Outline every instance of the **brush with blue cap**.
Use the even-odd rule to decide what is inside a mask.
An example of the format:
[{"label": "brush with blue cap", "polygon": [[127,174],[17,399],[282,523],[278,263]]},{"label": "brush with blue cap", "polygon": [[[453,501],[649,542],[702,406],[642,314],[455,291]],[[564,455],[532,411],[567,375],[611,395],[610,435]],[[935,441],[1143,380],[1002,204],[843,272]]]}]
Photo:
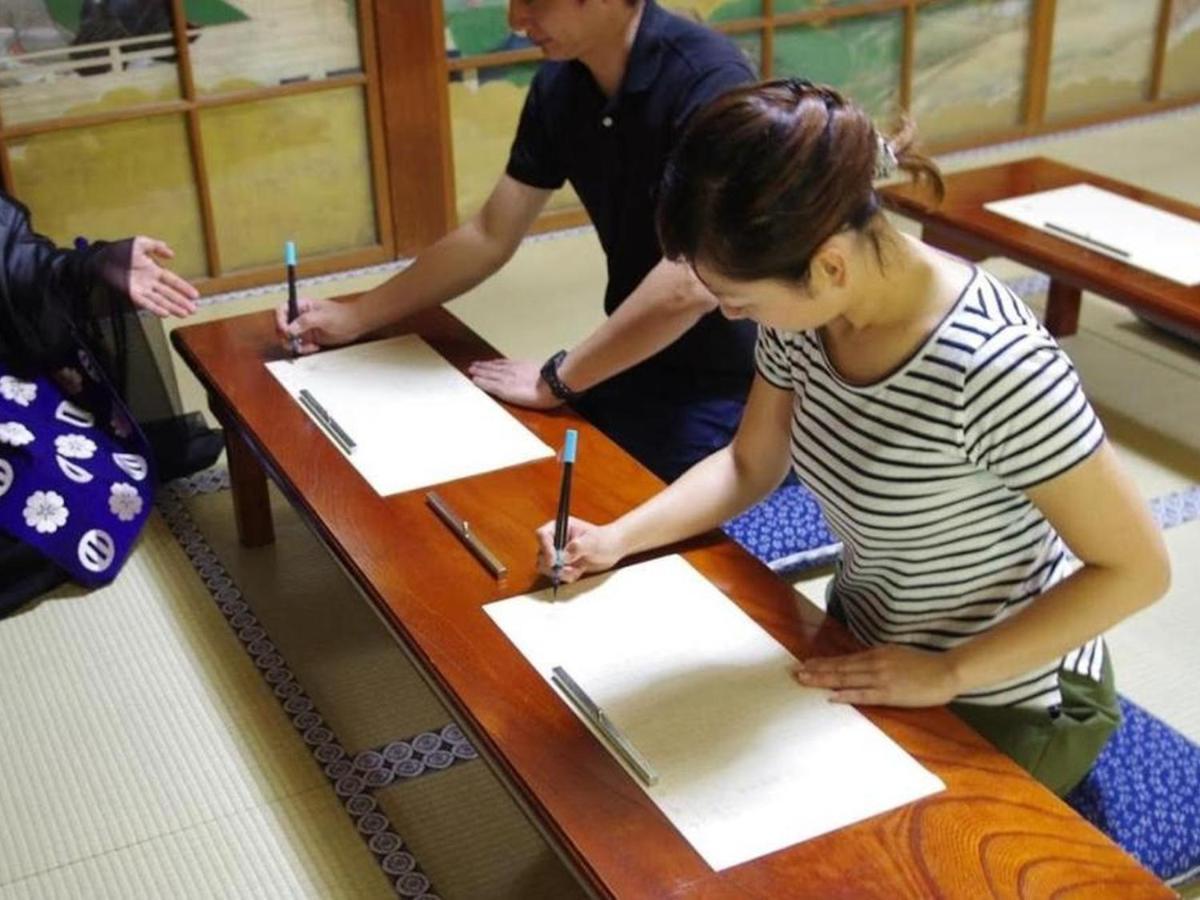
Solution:
[{"label": "brush with blue cap", "polygon": [[[285,260],[287,279],[288,300],[287,305],[288,323],[292,324],[299,315],[298,299],[296,284],[296,277],[297,255],[294,241],[287,241],[285,245]],[[300,340],[298,336],[291,336],[290,341],[291,352],[294,358],[299,354]]]},{"label": "brush with blue cap", "polygon": [[576,429],[566,429],[562,457],[563,467],[558,508],[554,534],[554,559],[552,575],[553,596],[557,596],[563,562],[563,556],[567,542],[568,530],[572,471],[576,456],[578,436]]}]

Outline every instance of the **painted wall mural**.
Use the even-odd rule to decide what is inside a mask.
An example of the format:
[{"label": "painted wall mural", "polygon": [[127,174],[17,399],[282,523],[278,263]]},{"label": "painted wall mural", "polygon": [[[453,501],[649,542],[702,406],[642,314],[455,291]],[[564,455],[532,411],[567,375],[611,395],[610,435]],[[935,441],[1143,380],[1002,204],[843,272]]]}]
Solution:
[{"label": "painted wall mural", "polygon": [[1200,0],[1174,0],[1168,40],[1163,85],[1164,93],[1168,96],[1176,96],[1194,94],[1200,90]]},{"label": "painted wall mural", "polygon": [[780,28],[775,30],[774,73],[778,76],[796,76],[833,85],[856,101],[874,118],[884,121],[894,118],[899,108],[900,61],[903,41],[903,19],[900,13],[888,13],[857,18],[834,20],[824,25],[798,25]]},{"label": "painted wall mural", "polygon": [[999,131],[1017,125],[1021,118],[1026,64],[1029,50],[1029,28],[1032,0],[953,0],[924,7],[918,11],[915,46],[912,113],[924,140],[950,140]]},{"label": "painted wall mural", "polygon": [[[295,239],[307,257],[372,244],[377,240],[363,92],[354,87],[207,110],[200,117],[219,253],[225,271],[277,262],[284,239]],[[189,144],[182,115],[157,117],[32,135],[9,142],[14,191],[34,209],[38,227],[57,240],[153,231],[176,246],[179,271],[191,276],[205,275],[207,265]],[[170,0],[4,0],[0,13],[0,112],[5,126],[99,113],[180,97]],[[198,95],[326,79],[361,71],[355,0],[185,0],[193,78]]]},{"label": "painted wall mural", "polygon": [[1159,12],[1157,3],[1138,0],[1057,0],[1047,104],[1047,119],[1054,120],[1108,110],[1145,99],[1149,88],[1153,51],[1153,39]]}]

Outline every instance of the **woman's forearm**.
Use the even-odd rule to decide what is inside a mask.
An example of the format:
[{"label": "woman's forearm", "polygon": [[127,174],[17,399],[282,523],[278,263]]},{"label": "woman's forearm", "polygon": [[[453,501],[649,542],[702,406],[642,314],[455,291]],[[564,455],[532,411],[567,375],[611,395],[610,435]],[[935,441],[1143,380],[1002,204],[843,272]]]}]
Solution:
[{"label": "woman's forearm", "polygon": [[758,501],[779,484],[783,472],[754,471],[739,464],[732,444],[702,460],[659,494],[609,525],[616,536],[623,556],[682,540],[718,526]]},{"label": "woman's forearm", "polygon": [[1166,591],[1168,579],[1164,565],[1151,564],[1118,569],[1086,565],[1028,604],[1022,611],[948,652],[947,657],[959,692],[975,690],[1015,677],[1060,658],[1156,600]]}]

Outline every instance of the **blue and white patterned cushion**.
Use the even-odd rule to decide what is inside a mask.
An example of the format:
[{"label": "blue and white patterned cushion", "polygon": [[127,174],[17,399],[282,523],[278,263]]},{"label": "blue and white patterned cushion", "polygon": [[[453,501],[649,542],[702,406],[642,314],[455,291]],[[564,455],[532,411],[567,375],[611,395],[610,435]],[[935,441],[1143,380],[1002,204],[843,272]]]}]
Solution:
[{"label": "blue and white patterned cushion", "polygon": [[1066,798],[1068,804],[1165,881],[1184,878],[1200,867],[1200,747],[1149,713],[1122,697],[1120,703],[1124,720],[1098,758],[1093,770]]},{"label": "blue and white patterned cushion", "polygon": [[725,532],[760,560],[777,572],[791,573],[833,560],[841,552],[841,544],[830,530],[816,501],[804,486],[788,482],[758,504],[725,524]]},{"label": "blue and white patterned cushion", "polygon": [[1195,485],[1150,500],[1150,506],[1155,519],[1163,529],[1171,528],[1200,518],[1200,486]]}]

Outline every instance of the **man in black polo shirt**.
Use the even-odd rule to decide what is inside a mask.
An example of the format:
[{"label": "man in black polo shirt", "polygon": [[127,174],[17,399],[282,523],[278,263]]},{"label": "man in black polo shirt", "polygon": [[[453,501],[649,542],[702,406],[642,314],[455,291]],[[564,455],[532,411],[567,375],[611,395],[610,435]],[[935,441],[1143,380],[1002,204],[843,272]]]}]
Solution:
[{"label": "man in black polo shirt", "polygon": [[349,304],[302,300],[302,314],[289,328],[283,305],[277,314],[281,336],[299,336],[301,353],[344,342],[468,291],[502,266],[511,256],[552,193],[569,179],[588,211],[607,258],[606,322],[569,353],[558,352],[544,364],[515,360],[477,361],[470,372],[477,385],[506,401],[543,409],[567,401],[662,478],[670,480],[732,439],[752,377],[754,328],[748,321],[728,322],[716,309],[715,301],[685,266],[662,260],[654,227],[656,190],[668,155],[693,111],[727,89],[755,78],[737,47],[722,35],[661,10],[653,0],[509,0],[509,21],[514,30],[526,32],[548,58],[533,79],[507,167],[480,213],[422,253],[408,269]]}]

